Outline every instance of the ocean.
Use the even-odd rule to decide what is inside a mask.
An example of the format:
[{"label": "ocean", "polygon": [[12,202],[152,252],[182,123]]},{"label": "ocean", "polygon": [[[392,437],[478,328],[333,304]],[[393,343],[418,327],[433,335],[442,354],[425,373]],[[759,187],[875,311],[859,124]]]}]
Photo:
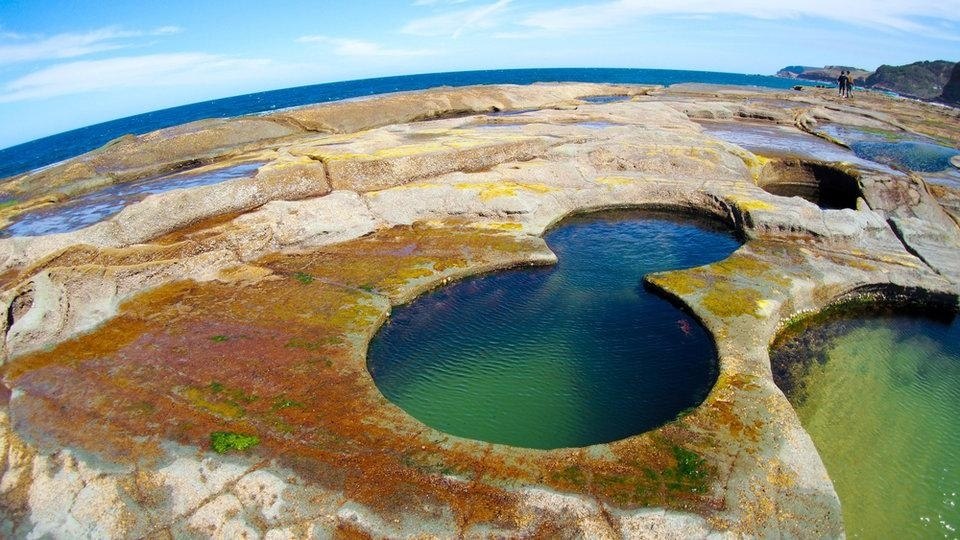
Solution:
[{"label": "ocean", "polygon": [[201,119],[233,117],[298,106],[401,91],[420,90],[440,86],[463,86],[485,84],[528,84],[536,82],[578,82],[656,84],[667,85],[686,82],[743,85],[786,89],[798,84],[817,84],[811,81],[800,81],[769,76],[697,71],[645,69],[595,68],[542,68],[453,72],[377,78],[312,85],[248,94],[174,107],[110,121],[46,137],[0,150],[0,179],[65,160],[97,148],[114,139],[127,134],[140,134]]}]

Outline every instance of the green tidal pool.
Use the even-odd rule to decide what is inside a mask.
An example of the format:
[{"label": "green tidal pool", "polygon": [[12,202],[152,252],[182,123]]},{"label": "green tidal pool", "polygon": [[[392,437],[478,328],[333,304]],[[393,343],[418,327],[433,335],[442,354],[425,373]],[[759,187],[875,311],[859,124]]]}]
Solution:
[{"label": "green tidal pool", "polygon": [[817,447],[839,495],[848,538],[957,538],[960,519],[960,413],[960,319],[941,321],[912,316],[832,310],[786,330],[770,348],[775,381],[784,390]]},{"label": "green tidal pool", "polygon": [[730,231],[710,221],[642,211],[615,211],[571,217],[544,236],[560,260],[556,266],[509,270],[471,278],[433,291],[396,310],[371,343],[367,366],[380,391],[389,399],[422,422],[444,432],[468,438],[529,448],[577,447],[616,440],[660,426],[702,402],[717,378],[717,358],[712,339],[693,317],[643,287],[642,278],[650,272],[691,267],[726,258],[740,244]]}]

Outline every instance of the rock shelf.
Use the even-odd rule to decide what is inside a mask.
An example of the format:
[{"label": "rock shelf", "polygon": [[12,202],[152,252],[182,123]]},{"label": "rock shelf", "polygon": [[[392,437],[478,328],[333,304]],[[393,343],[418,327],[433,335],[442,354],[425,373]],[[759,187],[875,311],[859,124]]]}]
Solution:
[{"label": "rock shelf", "polygon": [[[105,221],[68,233],[0,239],[0,332],[3,336],[0,402],[0,536],[239,537],[289,538],[354,533],[379,537],[450,536],[706,536],[712,533],[835,538],[843,533],[840,503],[815,448],[772,377],[767,346],[786,321],[852,298],[907,297],[948,313],[957,310],[960,288],[960,232],[949,189],[930,190],[918,175],[753,153],[709,135],[695,120],[718,119],[788,125],[813,133],[819,121],[913,132],[959,141],[950,110],[866,93],[843,103],[829,91],[779,92],[699,85],[666,88],[586,84],[539,84],[431,90],[314,106],[253,117],[199,122],[116,141],[101,150],[0,183],[17,202],[0,208],[7,224],[31,209],[47,208],[101,187],[189,168],[263,162],[255,176],[148,196]],[[453,279],[519,265],[548,265],[557,260],[540,235],[571,213],[616,207],[650,207],[717,216],[735,227],[747,242],[727,259],[703,267],[648,275],[647,285],[688,306],[714,337],[719,355],[720,379],[701,407],[659,429],[612,443],[546,451],[515,448],[453,437],[426,427],[383,398],[364,367],[368,341],[394,307]],[[803,198],[776,196],[760,187],[784,178],[822,193],[839,188],[849,209],[823,209]]]}]

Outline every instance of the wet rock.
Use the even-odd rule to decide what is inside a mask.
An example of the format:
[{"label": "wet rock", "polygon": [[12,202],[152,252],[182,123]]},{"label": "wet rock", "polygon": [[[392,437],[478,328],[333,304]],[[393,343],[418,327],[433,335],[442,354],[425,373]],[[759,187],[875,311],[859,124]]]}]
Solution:
[{"label": "wet rock", "polygon": [[56,166],[20,176],[4,186],[11,192],[35,197],[56,191],[74,195],[117,181],[128,181],[179,169],[192,167],[239,152],[246,145],[271,141],[293,135],[297,130],[268,119],[258,118],[242,118],[230,120],[205,120],[116,141],[102,148]]}]

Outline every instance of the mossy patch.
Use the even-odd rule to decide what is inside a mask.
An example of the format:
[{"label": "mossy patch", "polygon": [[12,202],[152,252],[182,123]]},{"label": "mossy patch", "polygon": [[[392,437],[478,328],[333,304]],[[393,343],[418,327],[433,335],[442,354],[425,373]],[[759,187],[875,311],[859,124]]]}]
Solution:
[{"label": "mossy patch", "polygon": [[217,334],[219,335],[214,335],[210,337],[210,340],[217,343],[221,343],[225,342],[229,340],[229,337],[225,335],[221,335]]},{"label": "mossy patch", "polygon": [[210,440],[212,449],[218,453],[223,454],[233,451],[244,451],[261,443],[259,437],[252,435],[247,435],[233,432],[217,431],[210,434]]},{"label": "mossy patch", "polygon": [[301,408],[305,405],[302,402],[296,401],[283,396],[278,396],[280,397],[275,398],[270,408],[275,411],[291,408]]},{"label": "mossy patch", "polygon": [[580,487],[584,486],[587,481],[587,475],[582,469],[582,468],[576,465],[571,465],[557,472],[552,475],[554,480]]},{"label": "mossy patch", "polygon": [[726,281],[717,281],[704,295],[701,301],[704,307],[716,316],[724,318],[750,315],[759,318],[763,297],[758,290],[747,288],[739,288]]},{"label": "mossy patch", "polygon": [[177,393],[187,400],[192,406],[206,411],[222,418],[231,419],[236,419],[246,415],[246,407],[258,400],[259,398],[240,389],[228,387],[219,381],[214,381],[205,387],[186,387],[178,390]]},{"label": "mossy patch", "polygon": [[550,474],[550,482],[560,489],[586,491],[621,504],[682,508],[691,502],[700,499],[708,493],[712,469],[706,459],[693,450],[663,438],[656,441],[648,441],[641,460],[635,460],[636,455],[626,462],[599,464],[590,462],[568,465]]},{"label": "mossy patch", "polygon": [[203,389],[192,387],[181,389],[180,394],[183,397],[193,406],[225,419],[234,419],[242,417],[245,411],[241,405],[231,400],[214,397],[219,392],[209,389]]},{"label": "mossy patch", "polygon": [[329,317],[329,323],[334,326],[348,330],[353,330],[366,327],[381,316],[383,311],[380,307],[361,301],[341,306],[334,314]]},{"label": "mossy patch", "polygon": [[307,285],[313,283],[314,279],[312,275],[302,272],[296,272],[293,276],[295,280],[296,280],[302,284]]},{"label": "mossy patch", "polygon": [[745,255],[735,253],[726,259],[712,264],[709,269],[715,274],[725,276],[731,276],[737,274],[753,277],[759,277],[770,269],[770,265],[755,258]]},{"label": "mossy patch", "polygon": [[707,281],[693,273],[688,271],[674,271],[674,272],[652,275],[647,278],[650,282],[666,290],[678,295],[689,295],[707,286]]}]

